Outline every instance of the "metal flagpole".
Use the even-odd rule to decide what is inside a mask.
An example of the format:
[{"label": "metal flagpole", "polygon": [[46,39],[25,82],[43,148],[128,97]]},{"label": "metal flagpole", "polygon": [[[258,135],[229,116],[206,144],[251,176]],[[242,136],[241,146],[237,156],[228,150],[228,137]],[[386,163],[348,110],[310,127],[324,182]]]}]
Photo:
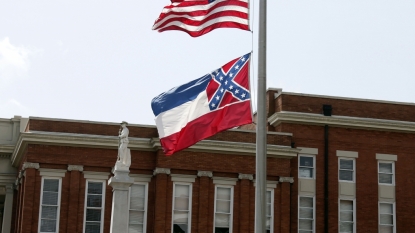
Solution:
[{"label": "metal flagpole", "polygon": [[266,27],[267,9],[266,11],[267,0],[259,0],[259,25],[258,48],[258,79],[257,102],[257,115],[256,148],[256,188],[255,211],[255,233],[266,233],[266,175],[267,174],[266,169],[267,135],[266,96]]}]

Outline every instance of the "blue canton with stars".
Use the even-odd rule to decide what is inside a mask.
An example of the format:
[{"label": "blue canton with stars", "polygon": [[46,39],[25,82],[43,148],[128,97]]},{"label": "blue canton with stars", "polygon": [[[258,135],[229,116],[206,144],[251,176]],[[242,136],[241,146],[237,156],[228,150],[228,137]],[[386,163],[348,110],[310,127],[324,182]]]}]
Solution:
[{"label": "blue canton with stars", "polygon": [[211,73],[214,78],[218,83],[220,85],[212,98],[209,102],[209,107],[211,111],[215,110],[219,107],[226,92],[228,92],[232,94],[234,98],[239,99],[237,100],[243,101],[247,99],[250,99],[250,95],[249,91],[234,81],[234,79],[238,74],[240,69],[249,61],[250,53],[243,56],[231,67],[227,73],[226,73],[220,68]]},{"label": "blue canton with stars", "polygon": [[208,0],[209,3],[211,3],[215,1],[216,0]]}]

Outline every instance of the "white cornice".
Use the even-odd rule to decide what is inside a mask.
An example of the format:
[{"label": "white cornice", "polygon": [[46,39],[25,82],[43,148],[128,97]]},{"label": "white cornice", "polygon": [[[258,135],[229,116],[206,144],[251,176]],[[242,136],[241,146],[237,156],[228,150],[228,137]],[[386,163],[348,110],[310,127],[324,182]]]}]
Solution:
[{"label": "white cornice", "polygon": [[[63,146],[70,146],[94,148],[107,148],[116,149],[118,146],[118,136],[91,135],[87,134],[61,133],[55,132],[32,131],[21,133],[20,135],[15,148],[11,157],[12,166],[18,167],[28,144],[56,145]],[[246,155],[255,156],[256,147],[255,143],[247,143],[207,140],[203,140],[186,150],[216,153]],[[161,149],[160,139],[156,138],[139,138],[129,137],[129,149],[134,150],[155,151]],[[294,158],[300,150],[288,146],[268,145],[268,157],[283,158]]]},{"label": "white cornice", "polygon": [[13,153],[15,146],[13,145],[0,145],[0,153],[8,153],[6,154],[11,153],[9,154]]},{"label": "white cornice", "polygon": [[341,127],[348,127],[353,128],[368,129],[390,131],[394,131],[411,133],[415,133],[415,122],[402,121],[367,118],[354,117],[342,116],[326,116],[318,114],[303,113],[295,112],[287,112],[283,111],[275,113],[270,117],[269,116],[268,121],[271,125],[276,126],[283,122],[296,123],[310,124],[317,125],[329,125]]}]

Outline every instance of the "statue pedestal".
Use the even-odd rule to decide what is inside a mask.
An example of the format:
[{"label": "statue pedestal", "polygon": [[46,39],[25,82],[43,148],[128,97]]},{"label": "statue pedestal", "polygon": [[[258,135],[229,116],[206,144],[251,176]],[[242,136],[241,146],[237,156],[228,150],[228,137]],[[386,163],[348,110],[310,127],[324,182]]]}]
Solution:
[{"label": "statue pedestal", "polygon": [[129,200],[128,196],[129,192],[129,187],[134,183],[134,179],[129,176],[129,168],[121,163],[117,161],[113,172],[114,176],[109,179],[108,183],[113,189],[112,211],[111,216],[111,222],[110,233],[128,233],[128,228],[129,212],[128,205]]}]

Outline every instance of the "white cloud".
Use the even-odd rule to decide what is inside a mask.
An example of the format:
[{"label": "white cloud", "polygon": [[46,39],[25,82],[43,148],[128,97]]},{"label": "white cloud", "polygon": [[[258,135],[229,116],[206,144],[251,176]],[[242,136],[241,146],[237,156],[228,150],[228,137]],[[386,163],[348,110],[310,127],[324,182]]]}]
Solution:
[{"label": "white cloud", "polygon": [[0,41],[0,83],[7,82],[15,78],[24,77],[27,73],[30,67],[30,62],[29,57],[37,53],[41,52],[41,50],[35,49],[30,49],[24,46],[15,46],[11,44],[9,38],[7,37]]}]

